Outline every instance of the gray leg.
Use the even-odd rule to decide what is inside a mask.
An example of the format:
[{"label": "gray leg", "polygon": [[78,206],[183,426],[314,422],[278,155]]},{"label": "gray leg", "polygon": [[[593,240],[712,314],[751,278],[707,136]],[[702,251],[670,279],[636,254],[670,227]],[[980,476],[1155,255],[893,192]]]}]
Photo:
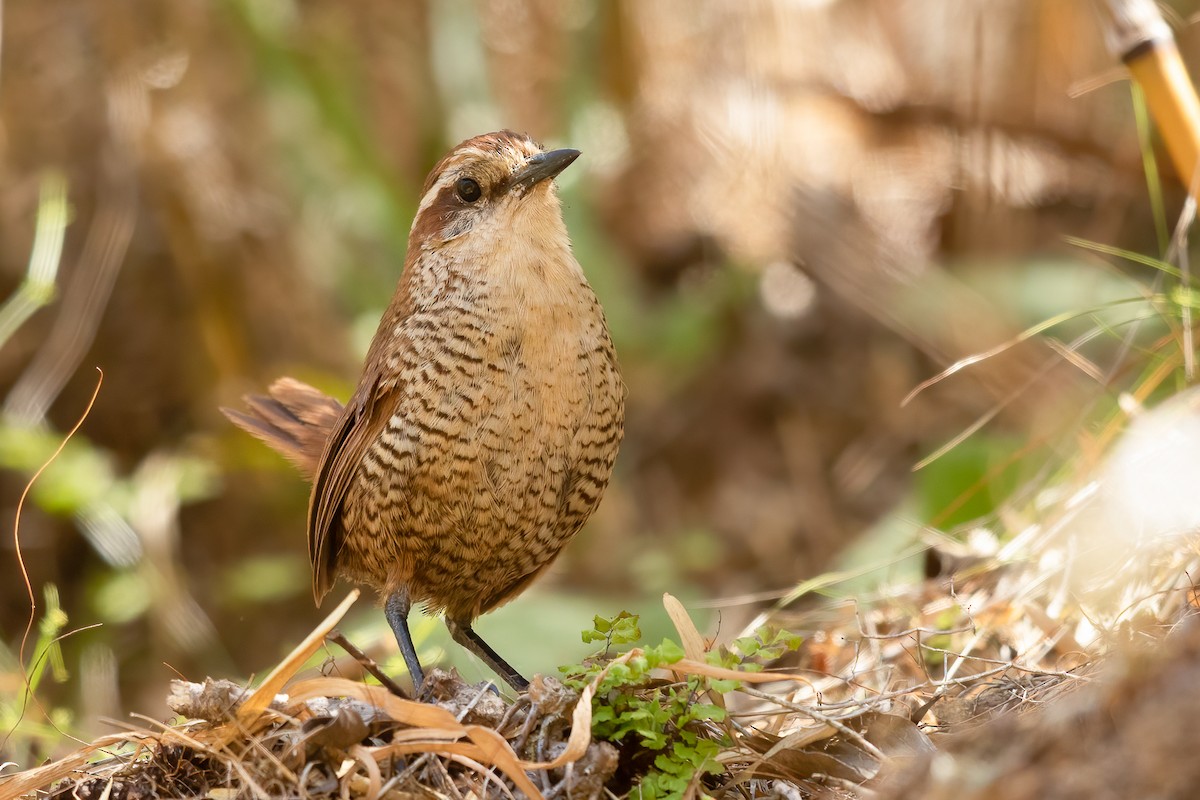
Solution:
[{"label": "gray leg", "polygon": [[419,694],[424,681],[424,675],[412,639],[407,620],[411,605],[406,592],[400,591],[390,595],[385,604],[385,615],[393,631],[413,682],[414,688],[414,693]]},{"label": "gray leg", "polygon": [[482,660],[513,689],[520,692],[528,688],[529,682],[525,679],[490,647],[472,628],[469,622],[446,618],[446,625],[453,639]]}]

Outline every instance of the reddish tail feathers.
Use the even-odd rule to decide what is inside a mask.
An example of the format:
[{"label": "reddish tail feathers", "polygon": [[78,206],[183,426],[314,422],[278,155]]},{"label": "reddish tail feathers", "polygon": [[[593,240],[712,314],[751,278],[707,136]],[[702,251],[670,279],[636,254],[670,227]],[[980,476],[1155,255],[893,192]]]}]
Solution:
[{"label": "reddish tail feathers", "polygon": [[285,377],[274,382],[268,389],[268,396],[249,395],[242,398],[248,408],[244,411],[222,408],[221,412],[236,425],[262,441],[294,463],[305,478],[311,482],[329,435],[343,407],[339,402],[307,384]]}]

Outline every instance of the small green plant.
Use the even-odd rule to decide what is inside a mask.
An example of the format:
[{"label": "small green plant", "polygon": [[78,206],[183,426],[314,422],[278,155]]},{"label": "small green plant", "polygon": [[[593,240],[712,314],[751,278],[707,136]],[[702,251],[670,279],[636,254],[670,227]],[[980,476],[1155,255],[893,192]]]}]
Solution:
[{"label": "small green plant", "polygon": [[758,629],[753,636],[738,638],[727,647],[723,646],[707,654],[707,661],[713,665],[750,672],[760,671],[763,667],[763,663],[775,661],[787,652],[796,650],[804,640],[800,635],[764,626]]},{"label": "small green plant", "polygon": [[[643,800],[668,800],[685,796],[692,788],[702,789],[702,778],[724,771],[718,757],[723,747],[731,745],[723,704],[708,701],[739,688],[740,681],[688,674],[665,680],[653,674],[656,669],[668,669],[686,656],[681,646],[668,638],[655,647],[645,647],[620,661],[608,655],[613,644],[632,644],[641,637],[637,616],[623,612],[612,618],[595,617],[593,628],[582,633],[584,642],[604,642],[605,650],[581,664],[562,667],[568,685],[580,690],[603,674],[593,700],[592,735],[620,745],[638,745],[653,755],[652,766],[629,796]],[[747,637],[705,655],[711,665],[748,672],[762,669],[764,663],[799,645],[800,636],[762,629],[754,637]]]},{"label": "small green plant", "polygon": [[22,684],[22,691],[0,699],[0,751],[25,763],[37,753],[43,753],[57,745],[64,737],[63,730],[71,725],[72,719],[68,709],[55,707],[44,708],[36,703],[34,697],[48,669],[51,680],[61,684],[69,679],[58,641],[68,621],[61,606],[56,586],[49,584],[44,589],[45,611],[37,626],[37,638],[27,655],[23,667],[12,652],[0,651],[0,674],[9,682]]},{"label": "small green plant", "polygon": [[601,657],[607,657],[609,650],[613,644],[630,644],[639,641],[642,635],[639,625],[639,617],[623,611],[609,620],[596,614],[593,621],[593,629],[582,631],[581,638],[584,643],[604,642],[605,646]]}]

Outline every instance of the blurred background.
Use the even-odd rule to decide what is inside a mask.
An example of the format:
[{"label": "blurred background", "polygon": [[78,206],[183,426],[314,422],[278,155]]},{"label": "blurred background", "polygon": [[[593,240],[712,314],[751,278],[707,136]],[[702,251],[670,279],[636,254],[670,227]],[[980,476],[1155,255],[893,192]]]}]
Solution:
[{"label": "blurred background", "polygon": [[[1020,513],[1022,493],[1078,450],[1090,411],[1115,407],[1123,379],[1149,367],[1172,322],[1140,305],[1160,273],[1098,247],[1161,257],[1184,194],[1148,130],[1141,103],[1110,56],[1091,0],[496,0],[235,0],[159,3],[131,0],[8,0],[0,35],[0,298],[10,299],[0,314],[0,508],[0,696],[21,697],[20,645],[30,610],[11,527],[23,488],[85,410],[102,369],[103,386],[80,432],[33,489],[20,523],[20,548],[39,607],[23,662],[48,667],[37,694],[62,728],[86,736],[133,710],[160,716],[169,679],[263,675],[323,617],[311,600],[304,532],[308,488],[283,460],[229,425],[217,410],[289,373],[345,399],[397,278],[423,176],[451,145],[503,126],[585,153],[559,183],[576,252],[605,307],[629,387],[627,436],[602,508],[535,590],[481,622],[478,630],[522,671],[547,672],[587,651],[577,632],[623,609],[645,614],[649,634],[664,628],[659,596],[669,590],[694,607],[712,635],[727,637],[803,579],[861,563],[919,572],[913,553],[933,536],[962,537],[978,521]],[[395,652],[384,618],[364,598],[344,628],[381,661]],[[909,391],[962,358],[998,347],[1045,320],[1059,323],[901,403]],[[1188,1],[1167,9],[1188,62],[1200,56]],[[424,653],[436,659],[447,638],[430,620],[417,626]],[[472,681],[488,674],[450,646],[445,651]],[[88,625],[36,660],[35,643]],[[55,740],[52,728],[28,731],[33,752]]]}]

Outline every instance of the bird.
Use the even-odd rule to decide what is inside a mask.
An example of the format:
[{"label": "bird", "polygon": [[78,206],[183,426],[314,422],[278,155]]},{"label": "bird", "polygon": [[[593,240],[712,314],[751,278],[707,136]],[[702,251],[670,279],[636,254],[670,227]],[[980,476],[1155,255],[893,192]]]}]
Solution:
[{"label": "bird", "polygon": [[294,378],[278,378],[264,395],[246,396],[244,409],[220,409],[234,423],[292,461],[312,484],[306,524],[314,598],[319,606],[339,576],[376,589],[417,691],[425,680],[407,622],[414,604],[443,617],[451,636],[520,693],[529,683],[473,630],[473,620],[517,596],[544,572],[597,508],[608,485],[623,436],[626,390],[602,307],[572,251],[554,179],[581,155],[574,149],[547,150],[527,135],[506,129],[466,139],[436,163],[426,179],[411,228],[402,274],[369,348],[356,389],[345,404]]}]

